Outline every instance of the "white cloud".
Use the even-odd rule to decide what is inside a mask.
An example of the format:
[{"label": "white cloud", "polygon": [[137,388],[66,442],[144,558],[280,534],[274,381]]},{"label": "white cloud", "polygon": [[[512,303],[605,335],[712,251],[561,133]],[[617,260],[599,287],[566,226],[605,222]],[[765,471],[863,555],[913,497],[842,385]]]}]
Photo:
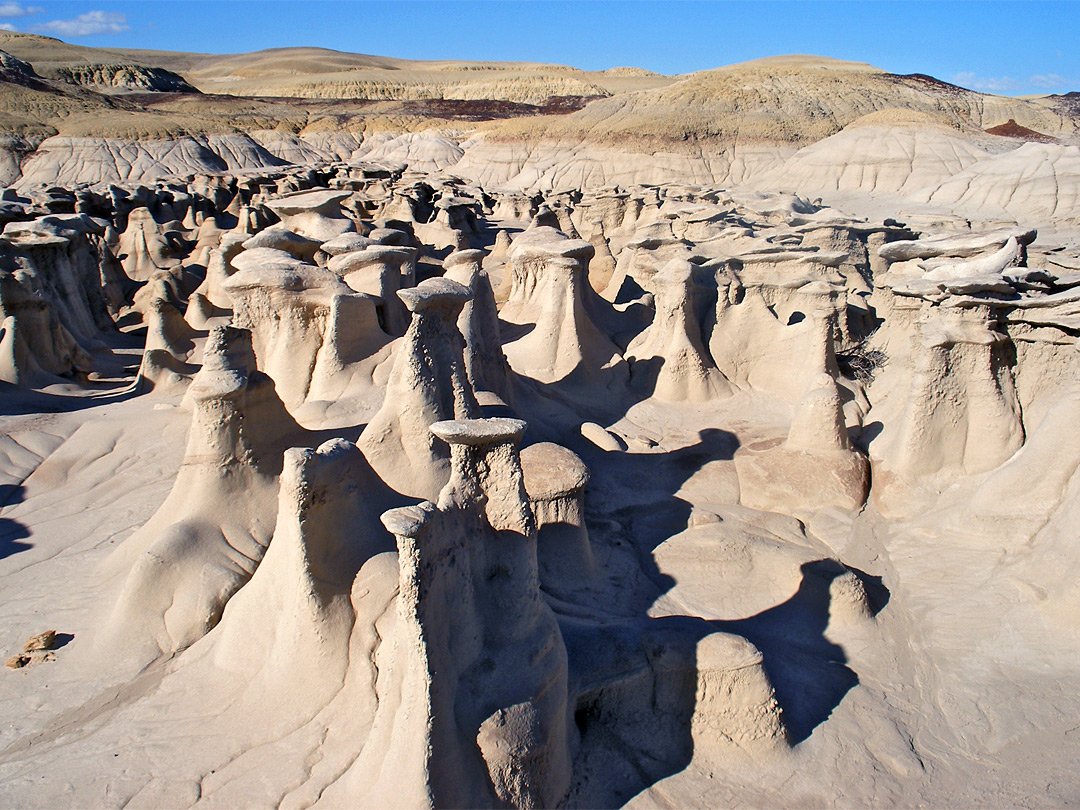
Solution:
[{"label": "white cloud", "polygon": [[32,27],[34,31],[49,33],[70,37],[81,37],[101,34],[120,33],[131,30],[127,22],[126,15],[118,12],[109,12],[96,10],[79,15],[73,19],[49,21]]},{"label": "white cloud", "polygon": [[1029,85],[1040,88],[1051,89],[1062,87],[1071,83],[1059,74],[1046,74],[1044,75],[1034,75],[1028,78]]},{"label": "white cloud", "polygon": [[[35,6],[25,7],[17,2],[0,2],[0,17],[23,17],[41,13],[44,9]],[[15,30],[13,29],[4,29],[7,30]]]},{"label": "white cloud", "polygon": [[1055,73],[1030,75],[1026,80],[1018,80],[1008,76],[998,77],[981,77],[972,72],[961,72],[953,75],[951,82],[973,90],[990,93],[1013,94],[1026,91],[1030,92],[1037,88],[1043,90],[1057,90],[1080,83],[1075,80],[1071,80]]},{"label": "white cloud", "polygon": [[1024,88],[1024,83],[1010,77],[980,77],[972,72],[959,72],[952,77],[953,83],[971,89],[983,92],[998,93],[1007,93],[1016,91]]},{"label": "white cloud", "polygon": [[2,23],[0,26],[0,30],[5,31],[11,31],[13,32],[18,30],[14,26],[8,23]]}]

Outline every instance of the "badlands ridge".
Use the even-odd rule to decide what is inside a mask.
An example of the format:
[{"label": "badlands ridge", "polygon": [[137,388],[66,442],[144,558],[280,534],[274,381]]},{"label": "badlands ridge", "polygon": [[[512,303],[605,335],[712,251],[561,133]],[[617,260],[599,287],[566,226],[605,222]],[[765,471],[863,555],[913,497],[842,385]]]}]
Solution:
[{"label": "badlands ridge", "polygon": [[1059,806],[1080,802],[1080,560],[1075,527],[1080,524],[1080,118],[1073,95],[1023,100],[978,94],[925,76],[896,76],[866,65],[790,56],[671,78],[627,67],[592,73],[551,65],[411,62],[302,48],[230,56],[89,50],[42,37],[0,32],[0,227],[0,639],[9,667],[0,672],[0,796],[8,806],[52,808]]}]

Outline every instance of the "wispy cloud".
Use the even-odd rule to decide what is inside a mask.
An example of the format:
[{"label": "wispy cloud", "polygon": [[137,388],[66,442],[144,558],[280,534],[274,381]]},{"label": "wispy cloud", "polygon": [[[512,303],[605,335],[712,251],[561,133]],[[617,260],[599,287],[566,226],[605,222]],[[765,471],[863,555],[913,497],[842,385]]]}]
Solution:
[{"label": "wispy cloud", "polygon": [[[29,16],[40,13],[44,10],[41,7],[33,6],[26,7],[17,2],[0,2],[0,17],[8,18]],[[9,31],[14,29],[5,29]]]},{"label": "wispy cloud", "polygon": [[73,19],[49,21],[32,27],[34,31],[70,37],[80,37],[104,34],[112,34],[125,32],[131,30],[124,13],[95,10],[79,15]]},{"label": "wispy cloud", "polygon": [[980,77],[972,72],[959,72],[952,77],[953,83],[978,91],[996,93],[1006,93],[1019,90],[1024,87],[1024,83],[1008,76],[998,77]]},{"label": "wispy cloud", "polygon": [[11,31],[13,32],[18,30],[14,26],[8,23],[0,23],[0,30],[5,31]]},{"label": "wispy cloud", "polygon": [[1080,83],[1055,73],[1031,75],[1024,80],[1016,79],[1008,76],[996,77],[981,77],[972,72],[963,72],[955,74],[952,78],[953,83],[974,90],[982,92],[1008,94],[1037,89],[1048,90],[1060,90]]},{"label": "wispy cloud", "polygon": [[1028,78],[1028,82],[1031,86],[1047,89],[1059,88],[1070,84],[1070,81],[1058,74],[1047,74],[1043,75],[1034,75]]}]

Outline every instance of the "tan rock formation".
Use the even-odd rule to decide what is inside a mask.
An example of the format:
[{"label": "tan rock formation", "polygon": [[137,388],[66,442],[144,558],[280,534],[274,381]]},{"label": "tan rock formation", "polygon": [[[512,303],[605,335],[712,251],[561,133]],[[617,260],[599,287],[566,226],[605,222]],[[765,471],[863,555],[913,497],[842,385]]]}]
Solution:
[{"label": "tan rock formation", "polygon": [[584,490],[589,478],[589,471],[580,458],[566,448],[550,443],[540,443],[522,449],[520,456],[525,489],[537,526],[537,546],[541,582],[546,590],[555,593],[571,591],[596,573],[596,563],[585,524]]},{"label": "tan rock formation", "polygon": [[355,230],[355,224],[343,215],[341,208],[341,202],[349,197],[349,192],[327,191],[316,191],[300,192],[270,201],[267,206],[281,219],[283,227],[300,235],[321,243]]},{"label": "tan rock formation", "polygon": [[70,376],[91,371],[94,365],[93,360],[61,322],[51,302],[45,295],[33,292],[30,288],[33,282],[24,275],[0,270],[0,317],[2,321],[3,338],[0,343],[0,380],[24,387],[39,387],[60,381],[56,375]]},{"label": "tan rock formation", "polygon": [[332,257],[326,265],[329,270],[339,276],[351,289],[376,297],[379,301],[380,321],[387,333],[396,336],[404,334],[409,321],[408,314],[397,294],[400,289],[409,285],[411,266],[414,260],[413,250],[409,248],[371,244],[362,249],[346,252]]},{"label": "tan rock formation", "polygon": [[314,449],[294,448],[285,451],[272,540],[250,581],[229,600],[216,635],[214,664],[246,678],[248,694],[271,696],[287,688],[291,697],[272,710],[280,719],[309,715],[326,705],[343,686],[349,667],[349,642],[357,616],[352,599],[353,584],[366,561],[392,547],[392,539],[373,517],[385,507],[382,485],[353,443],[336,438]]},{"label": "tan rock formation", "polygon": [[395,490],[411,497],[436,497],[448,479],[450,470],[449,454],[429,430],[430,424],[450,418],[470,419],[480,416],[479,406],[469,381],[464,358],[464,341],[457,327],[462,308],[473,296],[469,289],[451,280],[435,278],[399,292],[399,296],[412,314],[412,320],[401,343],[396,347],[383,405],[367,425],[358,443],[374,469]]},{"label": "tan rock formation", "polygon": [[749,445],[736,453],[735,461],[739,476],[740,503],[764,511],[807,511],[831,506],[847,510],[858,510],[866,500],[870,481],[869,460],[850,445],[840,391],[833,377],[823,373],[797,406],[786,441],[778,443],[774,440]]},{"label": "tan rock formation", "polygon": [[703,294],[696,276],[700,273],[689,261],[674,259],[651,279],[650,286],[655,292],[656,313],[652,324],[628,345],[626,355],[631,364],[632,384],[643,386],[646,395],[669,401],[702,402],[730,395],[732,389],[709,355],[703,341],[698,315],[701,309],[697,301]]},{"label": "tan rock formation", "polygon": [[231,262],[243,249],[243,245],[246,240],[243,234],[226,233],[219,242],[219,246],[209,251],[205,277],[192,296],[201,296],[215,312],[230,312],[234,303],[224,288],[225,281],[236,271]]},{"label": "tan rock formation", "polygon": [[[1080,238],[1069,196],[1078,135],[1075,99],[991,97],[931,79],[799,56],[673,78],[510,64],[411,63],[310,49],[227,56],[144,53],[212,90],[200,98],[109,96],[49,79],[61,65],[131,62],[47,38],[0,31],[0,45],[34,49],[33,69],[0,54],[2,118],[19,132],[0,138],[0,248],[0,639],[15,655],[0,699],[0,802],[15,806],[310,807],[932,806],[1074,804],[1080,596],[1075,528],[1080,522]],[[224,97],[262,88],[320,95],[358,87],[373,99]],[[43,627],[61,628],[45,649],[18,652]],[[567,86],[609,97],[552,99],[535,95]]]},{"label": "tan rock formation", "polygon": [[275,501],[285,446],[303,435],[278,399],[272,379],[257,370],[250,332],[230,327],[212,330],[205,349],[202,367],[187,392],[194,412],[184,463],[169,496],[153,518],[121,545],[110,562],[111,570],[121,575],[124,583],[105,629],[103,644],[145,661],[189,646],[215,626],[228,599],[249,579],[262,558],[274,532]]},{"label": "tan rock formation", "polygon": [[1006,335],[995,329],[985,310],[976,309],[929,312],[917,324],[917,337],[912,346],[911,370],[903,391],[890,406],[897,409],[894,415],[869,414],[882,420],[883,433],[872,445],[871,455],[884,471],[911,478],[946,471],[969,474],[991,470],[1010,457],[1024,442],[1024,431],[1011,373],[1005,353]]},{"label": "tan rock formation", "polygon": [[465,366],[469,381],[474,391],[489,391],[497,395],[507,404],[513,404],[513,395],[508,364],[502,350],[499,320],[494,294],[489,278],[482,265],[484,254],[476,249],[452,252],[444,261],[444,277],[471,289],[472,297],[464,306],[458,320],[458,327],[465,341]]},{"label": "tan rock formation", "polygon": [[336,398],[354,381],[370,384],[375,365],[383,359],[382,351],[389,339],[378,324],[374,298],[351,291],[335,274],[326,269],[304,263],[283,252],[267,248],[256,248],[239,253],[232,261],[237,270],[222,286],[234,303],[233,323],[252,330],[254,348],[262,369],[274,379],[281,400],[292,410],[307,402],[321,402]]},{"label": "tan rock formation", "polygon": [[536,552],[536,528],[524,489],[517,447],[526,425],[518,420],[488,419],[436,423],[431,429],[451,444],[453,470],[438,502],[387,512],[383,520],[397,538],[401,571],[398,632],[392,661],[381,666],[377,690],[382,696],[368,743],[350,774],[357,800],[365,804],[393,803],[423,806],[553,806],[561,801],[570,787],[570,739],[566,652],[556,620],[541,596]]},{"label": "tan rock formation", "polygon": [[[145,281],[157,271],[174,267],[180,263],[180,257],[175,240],[177,232],[167,232],[156,222],[150,210],[144,207],[138,207],[129,212],[127,228],[120,237],[120,258],[127,276],[136,281]],[[171,240],[165,234],[174,236]]]},{"label": "tan rock formation", "polygon": [[162,393],[182,390],[191,380],[198,368],[190,364],[196,349],[195,339],[204,335],[189,325],[173,298],[171,288],[160,278],[148,282],[147,287],[152,288],[151,299],[144,319],[146,324],[146,339],[137,381],[139,385]]},{"label": "tan rock formation", "polygon": [[590,244],[581,240],[572,240],[550,227],[537,227],[522,234],[511,246],[507,271],[512,277],[511,292],[500,313],[504,321],[525,327],[526,334],[503,345],[510,367],[517,373],[545,383],[565,381],[595,390],[626,383],[626,365],[614,344],[598,327],[596,317],[601,316],[604,304],[587,283],[587,265],[595,251]]}]

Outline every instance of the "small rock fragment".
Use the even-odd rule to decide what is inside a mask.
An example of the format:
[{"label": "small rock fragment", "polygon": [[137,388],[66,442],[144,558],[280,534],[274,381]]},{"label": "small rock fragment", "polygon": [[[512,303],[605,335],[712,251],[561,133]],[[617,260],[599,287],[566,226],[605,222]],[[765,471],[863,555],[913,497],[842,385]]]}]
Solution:
[{"label": "small rock fragment", "polygon": [[40,650],[51,650],[56,640],[56,630],[48,630],[28,639],[24,645],[24,653],[27,653]]}]

